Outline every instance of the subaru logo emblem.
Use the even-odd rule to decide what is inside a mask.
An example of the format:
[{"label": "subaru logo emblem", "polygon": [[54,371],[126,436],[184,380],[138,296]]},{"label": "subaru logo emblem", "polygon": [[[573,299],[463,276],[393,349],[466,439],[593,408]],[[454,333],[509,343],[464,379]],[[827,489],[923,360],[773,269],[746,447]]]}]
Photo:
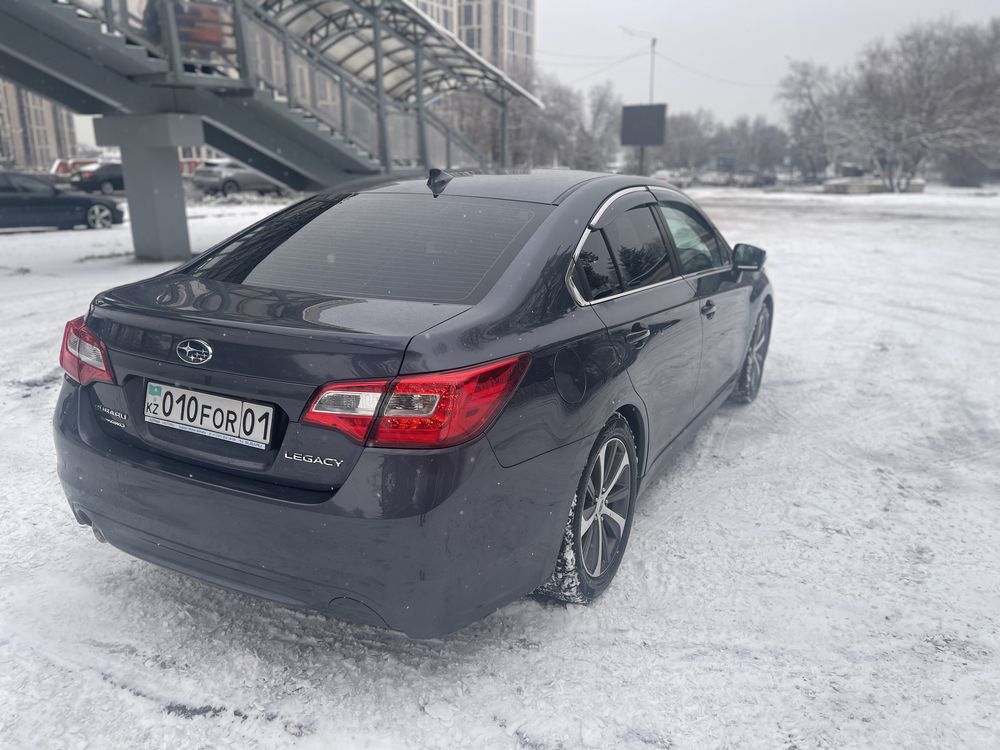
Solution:
[{"label": "subaru logo emblem", "polygon": [[197,339],[184,339],[176,347],[177,356],[184,362],[189,364],[198,365],[204,364],[210,360],[213,354],[213,350],[207,342]]}]

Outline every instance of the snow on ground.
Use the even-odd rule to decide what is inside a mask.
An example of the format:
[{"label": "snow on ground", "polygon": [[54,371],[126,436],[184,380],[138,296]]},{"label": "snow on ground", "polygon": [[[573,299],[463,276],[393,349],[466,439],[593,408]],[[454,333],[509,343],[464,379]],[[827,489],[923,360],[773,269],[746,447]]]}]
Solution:
[{"label": "snow on ground", "polygon": [[[729,240],[762,244],[777,294],[773,345],[760,399],[749,407],[724,407],[642,499],[627,555],[612,590],[591,608],[520,601],[447,639],[420,642],[251,599],[139,562],[97,541],[73,520],[55,477],[50,418],[60,376],[56,361],[62,325],[103,288],[166,269],[129,260],[129,230],[0,235],[0,316],[4,340],[0,404],[5,422],[0,460],[0,747],[7,748],[724,748],[994,748],[1000,746],[1000,217],[1000,197],[971,193],[857,197],[696,191]],[[202,206],[192,209],[192,244],[201,249],[274,209],[268,205]]]}]

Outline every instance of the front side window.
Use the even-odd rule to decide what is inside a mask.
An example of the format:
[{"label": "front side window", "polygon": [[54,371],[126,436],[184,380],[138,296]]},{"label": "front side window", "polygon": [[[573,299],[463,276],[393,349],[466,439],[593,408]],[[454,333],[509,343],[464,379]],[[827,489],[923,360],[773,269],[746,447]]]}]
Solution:
[{"label": "front side window", "polygon": [[5,174],[0,173],[0,193],[8,194],[16,192],[16,190],[10,182],[8,178]]},{"label": "front side window", "polygon": [[723,267],[725,263],[725,251],[720,240],[713,230],[692,210],[679,204],[660,202],[660,208],[666,225],[675,245],[683,274],[692,274]]},{"label": "front side window", "polygon": [[628,211],[614,220],[608,227],[608,236],[625,292],[667,280],[674,276],[666,246],[653,214],[649,206],[639,206]]},{"label": "front side window", "polygon": [[619,277],[605,239],[600,231],[593,231],[584,244],[577,260],[575,283],[583,297],[590,301],[602,299],[621,292]]}]

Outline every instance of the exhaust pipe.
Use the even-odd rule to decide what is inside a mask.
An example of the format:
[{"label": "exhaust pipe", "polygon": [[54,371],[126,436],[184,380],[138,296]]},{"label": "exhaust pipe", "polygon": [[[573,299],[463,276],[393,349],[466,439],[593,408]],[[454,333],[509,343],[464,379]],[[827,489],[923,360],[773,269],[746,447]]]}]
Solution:
[{"label": "exhaust pipe", "polygon": [[98,542],[102,543],[107,543],[107,540],[103,534],[100,530],[96,525],[92,525],[92,529],[95,536]]}]

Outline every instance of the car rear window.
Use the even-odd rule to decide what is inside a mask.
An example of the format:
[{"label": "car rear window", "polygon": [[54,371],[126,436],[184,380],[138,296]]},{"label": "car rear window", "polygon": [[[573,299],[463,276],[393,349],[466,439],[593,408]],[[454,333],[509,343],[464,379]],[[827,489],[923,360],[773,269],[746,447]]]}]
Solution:
[{"label": "car rear window", "polygon": [[553,207],[506,200],[424,195],[365,193],[343,197],[317,197],[270,218],[210,252],[180,272],[200,277],[260,287],[304,291],[332,296],[372,297],[474,304],[489,290]]}]

